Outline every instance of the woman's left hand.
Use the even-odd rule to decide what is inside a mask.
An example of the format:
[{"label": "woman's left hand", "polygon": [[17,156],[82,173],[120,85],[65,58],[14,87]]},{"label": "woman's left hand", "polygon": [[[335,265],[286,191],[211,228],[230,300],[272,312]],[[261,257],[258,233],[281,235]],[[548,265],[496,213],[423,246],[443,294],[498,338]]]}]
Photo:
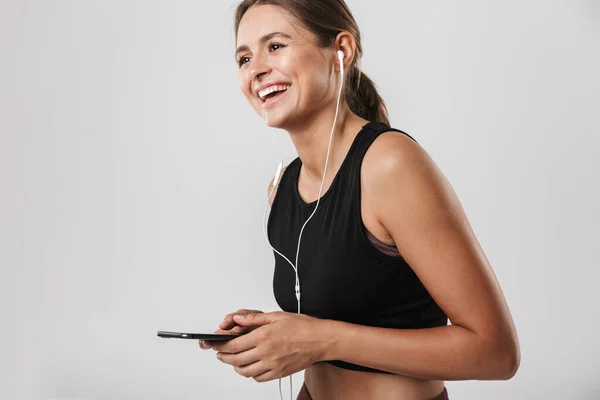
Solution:
[{"label": "woman's left hand", "polygon": [[276,312],[251,314],[246,316],[234,315],[234,321],[241,326],[256,326],[260,327],[239,337],[225,342],[210,341],[212,348],[218,351],[217,356],[222,362],[232,365],[237,373],[246,377],[251,377],[258,382],[264,382],[284,377],[303,370],[322,359],[328,346],[332,342],[324,336],[324,325],[327,321],[305,315],[280,311]]}]

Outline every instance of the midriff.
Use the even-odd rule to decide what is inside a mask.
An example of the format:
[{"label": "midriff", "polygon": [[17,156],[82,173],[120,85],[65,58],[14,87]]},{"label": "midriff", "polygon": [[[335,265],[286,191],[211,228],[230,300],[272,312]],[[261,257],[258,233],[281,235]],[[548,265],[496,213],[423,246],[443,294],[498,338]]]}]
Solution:
[{"label": "midriff", "polygon": [[418,379],[399,375],[349,370],[337,367],[325,362],[317,362],[305,370],[304,380],[313,400],[330,400],[339,399],[350,400],[354,399],[361,400],[428,400],[434,398],[444,390],[444,381]]}]

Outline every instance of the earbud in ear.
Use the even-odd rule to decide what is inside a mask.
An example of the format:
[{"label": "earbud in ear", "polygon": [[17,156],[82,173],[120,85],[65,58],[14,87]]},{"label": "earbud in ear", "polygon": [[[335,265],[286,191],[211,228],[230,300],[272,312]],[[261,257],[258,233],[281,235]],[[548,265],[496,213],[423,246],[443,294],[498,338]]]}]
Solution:
[{"label": "earbud in ear", "polygon": [[343,67],[344,54],[342,50],[338,50],[337,54],[338,54],[339,63],[340,67],[340,72],[342,76],[344,73],[344,65]]}]

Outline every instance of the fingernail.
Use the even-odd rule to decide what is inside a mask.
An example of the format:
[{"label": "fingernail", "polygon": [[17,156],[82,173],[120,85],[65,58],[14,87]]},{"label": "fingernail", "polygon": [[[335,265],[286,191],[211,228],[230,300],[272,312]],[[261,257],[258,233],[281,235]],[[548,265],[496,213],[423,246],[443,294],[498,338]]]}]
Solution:
[{"label": "fingernail", "polygon": [[236,315],[233,317],[238,319],[236,320],[243,320],[244,318],[244,316],[242,315]]}]

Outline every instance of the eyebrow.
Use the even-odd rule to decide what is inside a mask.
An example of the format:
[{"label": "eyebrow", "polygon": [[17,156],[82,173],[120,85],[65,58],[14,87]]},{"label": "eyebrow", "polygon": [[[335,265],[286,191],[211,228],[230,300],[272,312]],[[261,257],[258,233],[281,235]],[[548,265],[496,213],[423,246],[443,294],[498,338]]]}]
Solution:
[{"label": "eyebrow", "polygon": [[[274,32],[266,34],[260,38],[259,43],[262,45],[274,37],[279,36],[288,39],[292,39],[292,37],[285,33],[281,32]],[[250,50],[249,46],[245,45],[242,45],[237,48],[235,52],[235,59],[237,60],[238,55],[242,52]]]}]

